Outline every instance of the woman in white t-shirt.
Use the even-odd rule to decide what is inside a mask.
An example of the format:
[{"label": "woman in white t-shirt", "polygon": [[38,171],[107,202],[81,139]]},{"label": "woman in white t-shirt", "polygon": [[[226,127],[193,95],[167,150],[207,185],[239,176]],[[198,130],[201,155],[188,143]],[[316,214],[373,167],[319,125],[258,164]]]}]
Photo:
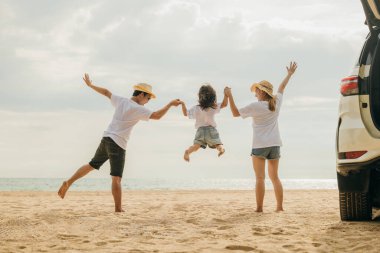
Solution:
[{"label": "woman in white t-shirt", "polygon": [[185,151],[184,156],[185,161],[190,161],[190,153],[197,151],[201,146],[204,150],[208,146],[213,149],[218,149],[218,156],[221,156],[225,151],[225,150],[219,136],[219,134],[216,128],[215,114],[219,113],[221,109],[227,106],[228,102],[227,96],[225,94],[222,103],[217,103],[216,101],[217,99],[215,91],[210,84],[206,84],[201,86],[198,95],[199,100],[198,101],[199,104],[194,106],[187,110],[185,103],[181,101],[182,109],[184,116],[187,116],[191,119],[195,119],[195,127],[197,130],[192,146],[191,146]]},{"label": "woman in white t-shirt", "polygon": [[229,100],[232,113],[234,117],[240,116],[243,118],[252,117],[253,136],[253,140],[251,156],[256,177],[256,203],[257,205],[256,212],[263,212],[263,203],[265,191],[265,163],[268,159],[268,173],[273,185],[277,202],[277,206],[276,211],[283,211],[283,190],[281,182],[278,176],[278,170],[280,155],[280,147],[282,143],[280,136],[278,122],[278,118],[282,102],[283,94],[285,88],[289,80],[297,68],[297,64],[292,61],[287,69],[287,75],[278,88],[277,96],[273,94],[273,88],[272,84],[265,80],[258,83],[254,83],[251,87],[251,91],[254,92],[258,100],[241,109],[237,109],[230,88],[225,87],[225,94]]}]

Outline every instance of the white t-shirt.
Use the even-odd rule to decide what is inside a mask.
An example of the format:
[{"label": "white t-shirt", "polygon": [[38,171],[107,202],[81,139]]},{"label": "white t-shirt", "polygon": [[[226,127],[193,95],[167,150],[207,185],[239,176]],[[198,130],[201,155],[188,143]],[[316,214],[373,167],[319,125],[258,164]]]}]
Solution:
[{"label": "white t-shirt", "polygon": [[126,149],[127,142],[131,133],[133,127],[139,120],[143,120],[148,121],[152,113],[153,112],[143,106],[138,104],[132,100],[127,98],[122,97],[112,94],[111,99],[111,103],[115,108],[115,112],[112,120],[107,129],[102,136],[109,137],[117,143],[121,148]]},{"label": "white t-shirt", "polygon": [[271,111],[269,110],[267,101],[260,101],[254,102],[243,108],[239,109],[239,112],[242,118],[252,117],[253,139],[252,148],[261,148],[275,146],[282,146],[278,123],[278,118],[280,109],[282,102],[283,94],[278,93],[276,99],[276,111]]},{"label": "white t-shirt", "polygon": [[194,106],[187,111],[187,112],[189,119],[195,119],[195,128],[198,129],[199,127],[206,126],[211,126],[216,127],[215,116],[215,114],[219,113],[221,109],[221,103],[218,103],[216,109],[210,108],[205,109],[207,110],[202,110],[200,106],[198,105]]}]

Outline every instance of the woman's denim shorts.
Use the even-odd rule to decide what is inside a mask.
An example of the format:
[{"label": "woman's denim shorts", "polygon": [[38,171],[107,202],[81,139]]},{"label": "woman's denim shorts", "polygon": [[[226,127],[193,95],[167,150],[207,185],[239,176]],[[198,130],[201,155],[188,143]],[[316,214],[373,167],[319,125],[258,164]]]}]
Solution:
[{"label": "woman's denim shorts", "polygon": [[273,147],[257,148],[252,149],[251,156],[254,156],[262,158],[269,160],[275,160],[280,158],[280,146],[271,146]]}]

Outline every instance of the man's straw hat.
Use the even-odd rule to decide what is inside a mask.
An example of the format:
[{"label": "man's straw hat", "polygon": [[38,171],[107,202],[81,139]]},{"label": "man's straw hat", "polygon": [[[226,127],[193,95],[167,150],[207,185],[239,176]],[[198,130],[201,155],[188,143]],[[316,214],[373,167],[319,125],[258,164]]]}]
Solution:
[{"label": "man's straw hat", "polygon": [[257,83],[252,84],[251,89],[252,92],[255,92],[256,87],[257,88],[266,93],[271,97],[273,98],[274,97],[273,92],[273,85],[269,82],[265,80],[264,80]]},{"label": "man's straw hat", "polygon": [[140,83],[138,84],[133,86],[133,89],[136,90],[141,91],[147,93],[151,95],[151,98],[156,98],[155,94],[152,91],[152,86],[148,84],[144,83]]}]

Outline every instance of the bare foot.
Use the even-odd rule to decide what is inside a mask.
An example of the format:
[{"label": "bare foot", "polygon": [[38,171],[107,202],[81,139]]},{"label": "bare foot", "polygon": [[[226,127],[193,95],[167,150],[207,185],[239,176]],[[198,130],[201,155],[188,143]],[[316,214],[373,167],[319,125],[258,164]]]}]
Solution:
[{"label": "bare foot", "polygon": [[115,209],[115,212],[126,212],[122,209]]},{"label": "bare foot", "polygon": [[66,193],[69,188],[69,185],[67,181],[64,181],[61,186],[58,192],[58,194],[62,199],[64,198]]},{"label": "bare foot", "polygon": [[263,211],[263,209],[262,208],[258,208],[254,211],[257,212],[262,213]]},{"label": "bare foot", "polygon": [[278,208],[277,207],[276,212],[283,212],[285,210],[282,208]]},{"label": "bare foot", "polygon": [[219,157],[225,153],[225,149],[223,148],[222,147],[219,151],[218,156]]},{"label": "bare foot", "polygon": [[188,162],[189,162],[190,158],[189,160],[189,152],[186,150],[184,154],[184,160]]}]

